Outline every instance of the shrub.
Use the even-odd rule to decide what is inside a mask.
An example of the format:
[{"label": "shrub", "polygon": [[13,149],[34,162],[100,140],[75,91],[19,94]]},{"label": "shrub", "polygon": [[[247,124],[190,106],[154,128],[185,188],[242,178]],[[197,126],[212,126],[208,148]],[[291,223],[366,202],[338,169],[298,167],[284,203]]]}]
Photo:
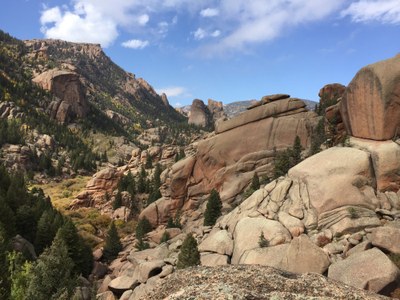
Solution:
[{"label": "shrub", "polygon": [[359,216],[355,208],[353,207],[349,207],[347,210],[350,216],[350,219],[357,219]]},{"label": "shrub", "polygon": [[216,222],[216,221],[221,215],[222,204],[221,201],[219,194],[215,189],[213,189],[210,194],[207,204],[205,213],[204,214],[204,226],[213,226]]},{"label": "shrub", "polygon": [[192,266],[200,265],[200,254],[197,247],[198,245],[196,239],[191,235],[193,234],[188,234],[182,244],[179,255],[178,256],[177,268],[180,269],[186,268]]},{"label": "shrub", "polygon": [[260,247],[263,248],[267,247],[269,246],[269,242],[268,241],[265,237],[263,232],[261,230],[259,238],[259,242],[258,242]]},{"label": "shrub", "polygon": [[162,243],[167,242],[170,238],[170,236],[168,232],[166,231],[165,230],[161,238],[160,243]]}]

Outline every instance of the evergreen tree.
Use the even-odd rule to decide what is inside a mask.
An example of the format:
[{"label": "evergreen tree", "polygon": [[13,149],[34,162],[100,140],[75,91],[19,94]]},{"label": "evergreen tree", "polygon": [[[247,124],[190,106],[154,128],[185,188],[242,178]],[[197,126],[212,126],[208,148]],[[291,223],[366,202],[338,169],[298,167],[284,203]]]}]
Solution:
[{"label": "evergreen tree", "polygon": [[113,210],[115,210],[121,207],[122,205],[122,195],[120,191],[118,190],[114,200],[113,203],[113,207],[112,205]]},{"label": "evergreen tree", "polygon": [[16,232],[16,228],[15,217],[14,213],[10,207],[9,207],[7,202],[4,197],[0,195],[0,224],[1,226],[4,230],[4,234],[6,239],[10,238],[14,236]]},{"label": "evergreen tree", "polygon": [[32,271],[32,275],[26,293],[26,299],[38,300],[45,299],[71,299],[73,290],[76,284],[76,280],[73,276],[73,272],[74,264],[68,254],[68,249],[62,238],[61,239],[58,234],[52,243],[50,248],[46,248],[44,252],[39,257]]},{"label": "evergreen tree", "polygon": [[277,177],[283,176],[287,173],[290,168],[290,156],[289,151],[285,151],[287,150],[280,152],[279,151],[276,155],[274,161],[274,178],[279,178]]},{"label": "evergreen tree", "polygon": [[152,167],[152,158],[150,154],[148,154],[146,159],[145,168],[147,169],[151,169]]},{"label": "evergreen tree", "polygon": [[103,258],[108,262],[110,262],[117,257],[119,252],[122,251],[122,245],[115,225],[112,221],[111,224],[108,230],[106,237],[105,245],[103,251]]},{"label": "evergreen tree", "polygon": [[153,184],[155,189],[159,189],[161,185],[161,174],[162,172],[161,165],[158,163],[157,162],[154,173]]},{"label": "evergreen tree", "polygon": [[302,149],[300,137],[296,135],[296,137],[293,145],[292,152],[292,166],[294,166],[301,162],[301,153]]},{"label": "evergreen tree", "polygon": [[216,221],[221,215],[222,204],[221,201],[219,194],[215,189],[213,189],[210,194],[207,204],[205,213],[204,214],[204,226],[213,226],[216,222]]},{"label": "evergreen tree", "polygon": [[196,239],[191,235],[193,234],[188,234],[182,244],[179,255],[178,256],[177,269],[181,269],[193,266],[200,265],[200,255],[198,249],[198,245]]},{"label": "evergreen tree", "polygon": [[50,246],[52,242],[55,235],[55,232],[53,228],[54,214],[51,210],[45,210],[39,220],[37,227],[37,231],[35,241],[35,248],[37,253],[40,254],[46,247]]},{"label": "evergreen tree", "polygon": [[[8,240],[5,229],[4,228],[1,222],[0,224],[0,299],[9,299],[10,289],[10,285],[7,260],[7,252]],[[0,207],[0,211],[1,213],[1,209]]]},{"label": "evergreen tree", "polygon": [[34,211],[32,207],[28,205],[24,205],[20,207],[19,207],[16,214],[16,223],[17,233],[19,234],[29,241],[33,242],[35,240],[37,223],[34,215]]},{"label": "evergreen tree", "polygon": [[142,165],[141,170],[141,171],[139,175],[138,183],[137,188],[139,193],[144,193],[146,190],[146,172]]},{"label": "evergreen tree", "polygon": [[136,238],[139,240],[143,239],[145,235],[151,231],[152,229],[151,223],[149,221],[146,217],[143,217],[143,218],[139,220],[138,225],[137,223],[135,234],[136,232]]},{"label": "evergreen tree", "polygon": [[251,189],[254,191],[258,190],[260,187],[260,183],[259,178],[256,172],[255,171],[253,178],[252,177]]},{"label": "evergreen tree", "polygon": [[79,235],[75,226],[70,219],[59,229],[58,235],[64,241],[67,248],[69,257],[71,258],[74,263],[73,273],[77,275],[83,275],[84,277],[88,277],[92,270],[93,264],[93,257],[91,249]]}]

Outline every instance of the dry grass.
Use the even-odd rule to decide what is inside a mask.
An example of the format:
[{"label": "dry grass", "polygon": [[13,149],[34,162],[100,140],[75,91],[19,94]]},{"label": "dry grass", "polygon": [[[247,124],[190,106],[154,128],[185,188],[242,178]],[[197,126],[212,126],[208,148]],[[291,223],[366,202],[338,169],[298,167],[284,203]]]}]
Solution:
[{"label": "dry grass", "polygon": [[69,205],[76,195],[83,191],[87,183],[91,177],[89,176],[79,176],[69,179],[64,180],[61,182],[52,182],[45,184],[41,184],[33,185],[32,187],[42,188],[45,194],[50,197],[53,205],[59,210],[64,213],[66,209]]}]

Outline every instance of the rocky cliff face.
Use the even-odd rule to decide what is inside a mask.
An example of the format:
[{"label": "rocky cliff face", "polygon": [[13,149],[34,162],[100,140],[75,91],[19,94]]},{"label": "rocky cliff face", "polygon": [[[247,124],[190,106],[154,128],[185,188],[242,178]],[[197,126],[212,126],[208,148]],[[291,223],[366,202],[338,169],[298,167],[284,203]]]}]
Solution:
[{"label": "rocky cliff face", "polygon": [[143,211],[142,216],[146,216],[156,225],[167,220],[168,216],[174,213],[177,209],[192,210],[198,208],[211,190],[215,188],[219,191],[222,199],[226,203],[234,203],[237,197],[249,184],[255,172],[260,176],[269,175],[272,170],[272,165],[276,150],[285,149],[293,144],[295,137],[299,136],[304,149],[309,147],[311,133],[318,120],[316,113],[306,111],[304,102],[293,98],[289,98],[257,107],[242,114],[230,120],[217,124],[214,135],[198,143],[196,154],[181,161],[166,171],[164,187],[162,191],[163,198],[152,204]]},{"label": "rocky cliff face", "polygon": [[53,69],[42,73],[34,78],[33,81],[39,85],[44,89],[53,93],[58,98],[50,103],[48,110],[50,117],[61,123],[68,123],[73,120],[78,119],[82,119],[86,117],[89,111],[89,105],[86,99],[83,87],[79,79],[79,75],[70,71],[66,71],[55,69]]},{"label": "rocky cliff face", "polygon": [[[28,50],[27,56],[40,63],[35,70],[35,80],[45,88],[50,90],[60,99],[62,103],[52,104],[50,111],[54,114],[57,119],[63,121],[67,119],[68,114],[75,114],[79,119],[87,110],[81,99],[85,99],[101,110],[110,110],[120,114],[131,120],[131,123],[141,121],[144,127],[147,119],[157,119],[169,122],[179,122],[185,120],[169,104],[167,99],[157,94],[151,85],[142,78],[136,78],[133,74],[126,72],[116,65],[105,54],[99,45],[67,42],[59,40],[30,40],[24,42]],[[70,73],[78,74],[84,90],[78,85],[77,76]],[[73,106],[70,99],[75,99]],[[69,98],[67,102],[64,97]],[[67,103],[71,106],[69,110]]]}]

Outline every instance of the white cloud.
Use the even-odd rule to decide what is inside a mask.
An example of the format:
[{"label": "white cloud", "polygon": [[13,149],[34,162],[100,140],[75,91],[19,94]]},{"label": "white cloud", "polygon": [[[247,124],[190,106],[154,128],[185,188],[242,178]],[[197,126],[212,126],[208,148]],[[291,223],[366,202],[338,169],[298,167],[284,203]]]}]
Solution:
[{"label": "white cloud", "polygon": [[233,0],[231,1],[221,1],[220,8],[220,14],[226,25],[227,33],[224,38],[214,44],[208,45],[203,48],[203,53],[214,54],[234,50],[234,51],[247,49],[249,45],[266,42],[274,39],[283,34],[285,30],[304,24],[322,20],[341,8],[345,0],[275,0],[271,1],[257,0],[250,1],[244,0]]},{"label": "white cloud", "polygon": [[42,13],[41,20],[42,27],[41,29],[47,38],[62,39],[75,42],[80,42],[99,43],[106,47],[110,45],[118,35],[116,23],[111,19],[104,16],[100,13],[97,10],[93,5],[80,3],[79,2],[75,4],[73,11],[69,11],[61,12],[60,7],[54,7],[49,9],[45,9]]},{"label": "white cloud", "polygon": [[55,7],[53,8],[52,8],[45,10],[41,16],[40,21],[43,24],[50,23],[59,22],[62,18],[61,12],[59,7]]},{"label": "white cloud", "polygon": [[158,89],[156,90],[158,94],[166,93],[164,94],[166,94],[168,98],[173,97],[187,96],[188,94],[186,88],[179,86],[172,86],[174,87],[169,87]]},{"label": "white cloud", "polygon": [[350,16],[354,22],[364,22],[377,21],[383,23],[400,24],[400,0],[360,0],[353,3],[346,9],[341,12],[342,17]]},{"label": "white cloud", "polygon": [[148,14],[144,14],[138,17],[138,23],[142,26],[146,25],[148,22],[150,18]]},{"label": "white cloud", "polygon": [[200,11],[200,15],[203,17],[214,17],[219,15],[219,9],[215,8],[207,8],[205,9],[204,9]]},{"label": "white cloud", "polygon": [[221,35],[221,31],[220,30],[216,30],[212,32],[209,32],[203,29],[204,28],[199,28],[195,31],[191,33],[193,34],[195,40],[201,40],[207,37],[213,37],[215,38],[220,36]]},{"label": "white cloud", "polygon": [[194,37],[196,40],[200,40],[204,39],[207,35],[206,31],[204,29],[200,28],[199,28],[194,32],[193,33]]},{"label": "white cloud", "polygon": [[216,30],[210,34],[212,37],[217,37],[221,35],[221,31],[220,30]]},{"label": "white cloud", "polygon": [[121,45],[126,48],[137,49],[142,49],[148,46],[149,45],[149,41],[146,40],[132,39],[133,40],[129,40],[122,43]]}]

